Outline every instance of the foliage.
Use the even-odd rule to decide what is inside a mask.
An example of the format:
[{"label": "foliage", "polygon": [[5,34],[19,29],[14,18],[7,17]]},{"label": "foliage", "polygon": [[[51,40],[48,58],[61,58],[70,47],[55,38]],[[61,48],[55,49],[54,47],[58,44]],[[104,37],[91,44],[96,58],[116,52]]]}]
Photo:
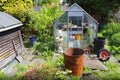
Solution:
[{"label": "foliage", "polygon": [[99,37],[103,37],[103,34],[99,32],[100,33],[97,33],[98,38]]},{"label": "foliage", "polygon": [[60,1],[58,0],[36,0],[38,1],[33,3],[37,4],[41,6],[45,4],[49,4],[52,5],[52,3],[58,3]]},{"label": "foliage", "polygon": [[33,68],[24,73],[23,78],[23,80],[32,80],[38,79],[42,80],[40,79],[40,75],[38,69],[39,68]]},{"label": "foliage", "polygon": [[44,42],[48,42],[52,34],[52,24],[53,20],[55,20],[60,14],[60,13],[56,11],[59,9],[58,5],[51,6],[47,5],[45,5],[43,6],[42,7],[41,11],[35,14],[35,22],[36,30],[37,30],[39,34],[38,35],[39,41]]},{"label": "foliage", "polygon": [[85,67],[84,65],[83,70],[85,73],[89,73],[93,70],[92,69],[86,66]]},{"label": "foliage", "polygon": [[52,56],[53,54],[54,48],[54,44],[52,36],[50,39],[49,37],[49,41],[45,43],[43,42],[38,42],[34,45],[32,49],[36,51],[38,51],[38,56],[46,58]]},{"label": "foliage", "polygon": [[120,46],[120,33],[115,33],[115,35],[114,33],[110,39],[110,44],[116,46]]},{"label": "foliage", "polygon": [[[15,13],[11,11],[21,11],[22,12],[26,10],[27,9],[31,9],[33,6],[33,4],[31,0],[0,0],[0,11],[5,11],[9,13]],[[20,10],[17,10],[18,9]]]},{"label": "foliage", "polygon": [[17,75],[20,76],[21,76],[21,74],[25,72],[26,71],[28,71],[26,70],[30,68],[28,66],[24,66],[20,65],[19,67],[18,65]]},{"label": "foliage", "polygon": [[104,65],[105,65],[110,69],[107,71],[100,71],[100,70],[92,74],[94,75],[91,76],[94,76],[95,80],[104,80],[102,79],[107,80],[119,80],[120,78],[120,71],[119,73],[120,68],[118,64],[117,63],[109,62],[110,61],[104,63]]},{"label": "foliage", "polygon": [[[48,60],[46,63],[40,66],[39,71],[42,79],[45,80],[79,80],[80,77],[75,77],[71,75],[67,75],[71,73],[71,71],[69,70],[65,70],[61,69],[63,70],[57,68],[57,66],[55,65],[57,65],[56,61],[54,61]],[[59,57],[57,60],[58,61],[60,61],[61,59],[62,58],[62,60],[61,62],[63,62],[63,58],[64,57]]]},{"label": "foliage", "polygon": [[85,9],[85,10],[96,18],[97,18],[100,23],[105,23],[108,17],[108,15],[110,12],[111,11],[117,11],[119,9],[120,5],[120,1],[118,0],[68,0],[68,3],[72,4],[75,3],[79,4],[79,5]]},{"label": "foliage", "polygon": [[120,37],[119,39],[120,35],[120,32],[119,34],[120,28],[120,24],[119,23],[115,23],[114,22],[110,23],[109,22],[106,26],[105,24],[103,31],[100,33],[102,33],[104,37],[108,38],[109,44],[112,46],[119,46],[120,44]]},{"label": "foliage", "polygon": [[35,22],[34,26],[37,31],[38,31],[38,36],[37,34],[38,40],[38,44],[37,42],[33,48],[34,50],[38,50],[38,55],[44,57],[52,56],[53,54],[54,48],[54,44],[52,34],[53,34],[52,27],[52,23],[54,19],[55,21],[55,17],[56,18],[62,13],[57,13],[59,12],[55,11],[59,9],[58,5],[51,6],[47,5],[43,5],[41,10],[40,12],[36,12],[35,15],[34,20],[35,18]]},{"label": "foliage", "polygon": [[56,63],[56,66],[63,66],[64,65],[63,61],[64,63],[64,58],[62,54],[60,57],[58,57],[55,63]]},{"label": "foliage", "polygon": [[120,54],[120,45],[119,47],[113,46],[111,48],[111,52],[113,55]]},{"label": "foliage", "polygon": [[2,72],[0,72],[0,80],[23,80],[22,76],[25,71],[30,68],[29,66],[29,68],[25,66],[18,66],[17,64],[18,69],[17,70],[17,74],[13,76],[7,76]]},{"label": "foliage", "polygon": [[102,33],[104,37],[110,38],[111,36],[112,35],[119,32],[120,30],[120,24],[119,23],[115,23],[113,22],[111,23],[107,23],[109,24],[105,25],[103,30]]},{"label": "foliage", "polygon": [[56,62],[50,60],[50,59],[48,60],[43,64],[40,65],[36,68],[31,69],[24,74],[23,79],[26,80],[36,80],[34,79],[39,80],[79,80],[79,77],[69,76],[68,74],[72,72],[69,70],[64,70],[66,71],[60,70],[56,67]]},{"label": "foliage", "polygon": [[1,1],[1,6],[0,4],[1,8],[0,10],[3,11],[4,11],[14,16],[20,20],[24,22],[25,20],[25,16],[26,18],[25,14],[26,16],[28,12],[33,6],[32,5],[32,1],[30,0],[5,0]]}]

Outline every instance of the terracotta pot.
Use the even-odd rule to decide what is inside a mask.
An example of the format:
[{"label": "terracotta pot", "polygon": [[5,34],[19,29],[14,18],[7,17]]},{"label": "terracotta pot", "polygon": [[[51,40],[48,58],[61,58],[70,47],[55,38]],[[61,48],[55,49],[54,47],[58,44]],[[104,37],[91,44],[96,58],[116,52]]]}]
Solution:
[{"label": "terracotta pot", "polygon": [[66,68],[72,70],[73,75],[76,76],[82,76],[83,72],[83,68],[84,58],[84,51],[82,49],[74,48],[69,48],[65,50],[64,53],[64,63]]}]

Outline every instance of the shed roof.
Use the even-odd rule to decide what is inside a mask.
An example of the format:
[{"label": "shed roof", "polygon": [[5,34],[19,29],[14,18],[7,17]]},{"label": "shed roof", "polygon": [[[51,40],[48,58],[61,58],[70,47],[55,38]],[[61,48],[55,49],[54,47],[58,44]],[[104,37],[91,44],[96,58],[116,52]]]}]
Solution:
[{"label": "shed roof", "polygon": [[0,19],[1,17],[0,22],[0,32],[1,32],[11,29],[18,27],[22,25],[22,22],[18,20],[10,15],[4,12],[0,12]]}]

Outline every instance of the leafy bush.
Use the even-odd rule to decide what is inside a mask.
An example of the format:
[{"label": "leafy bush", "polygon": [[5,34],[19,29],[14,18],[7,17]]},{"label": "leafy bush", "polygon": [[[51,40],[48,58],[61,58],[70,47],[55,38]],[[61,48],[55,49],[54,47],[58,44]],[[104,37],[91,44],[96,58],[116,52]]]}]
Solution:
[{"label": "leafy bush", "polygon": [[118,23],[113,23],[115,22],[111,23],[108,23],[108,24],[104,26],[104,30],[102,32],[103,36],[108,38],[112,37],[110,36],[112,35],[119,32],[120,30],[120,24]]},{"label": "leafy bush", "polygon": [[85,66],[84,65],[83,70],[86,74],[87,73],[91,72],[93,70],[89,67]]},{"label": "leafy bush", "polygon": [[63,66],[64,65],[63,61],[64,63],[64,58],[62,54],[61,56],[57,58],[56,62],[56,66]]},{"label": "leafy bush", "polygon": [[46,58],[52,56],[53,55],[54,47],[53,37],[51,37],[48,39],[50,40],[45,43],[43,42],[38,42],[33,46],[33,50],[37,51],[38,55],[38,56]]},{"label": "leafy bush", "polygon": [[119,47],[113,46],[111,48],[111,52],[114,56],[116,54],[120,54],[120,45]]},{"label": "leafy bush", "polygon": [[40,10],[40,12],[35,13],[35,17],[34,15],[35,21],[35,25],[33,25],[37,28],[36,29],[38,32],[39,33],[38,36],[40,42],[47,42],[52,35],[53,34],[52,29],[52,24],[55,19],[59,16],[60,16],[61,12],[57,12],[56,10],[60,10],[59,9],[58,5],[53,6],[45,5],[41,7],[43,8]]},{"label": "leafy bush", "polygon": [[39,65],[37,68],[33,68],[29,70],[24,74],[23,75],[23,80],[78,80],[81,78],[79,77],[75,77],[71,75],[71,76],[67,74],[69,74],[73,71],[68,70],[64,70],[64,71],[57,68],[56,66],[56,62],[49,60],[48,60],[43,64]]},{"label": "leafy bush", "polygon": [[116,46],[120,46],[120,33],[116,33],[115,35],[114,33],[110,39],[110,44]]}]

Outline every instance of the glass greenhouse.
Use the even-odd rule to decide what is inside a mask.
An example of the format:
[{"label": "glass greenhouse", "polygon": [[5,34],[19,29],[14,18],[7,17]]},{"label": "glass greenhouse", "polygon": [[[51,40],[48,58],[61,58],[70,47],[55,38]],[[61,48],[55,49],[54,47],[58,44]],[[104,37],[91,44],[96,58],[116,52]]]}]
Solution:
[{"label": "glass greenhouse", "polygon": [[84,48],[88,46],[89,45],[93,44],[94,39],[97,35],[95,34],[97,34],[98,26],[99,23],[91,16],[83,9],[78,5],[76,3],[74,4],[71,6],[70,6],[68,10],[64,12],[61,16],[54,21],[53,25],[54,37],[55,43],[57,48],[61,47],[64,51],[64,49],[72,47],[73,48]]}]

